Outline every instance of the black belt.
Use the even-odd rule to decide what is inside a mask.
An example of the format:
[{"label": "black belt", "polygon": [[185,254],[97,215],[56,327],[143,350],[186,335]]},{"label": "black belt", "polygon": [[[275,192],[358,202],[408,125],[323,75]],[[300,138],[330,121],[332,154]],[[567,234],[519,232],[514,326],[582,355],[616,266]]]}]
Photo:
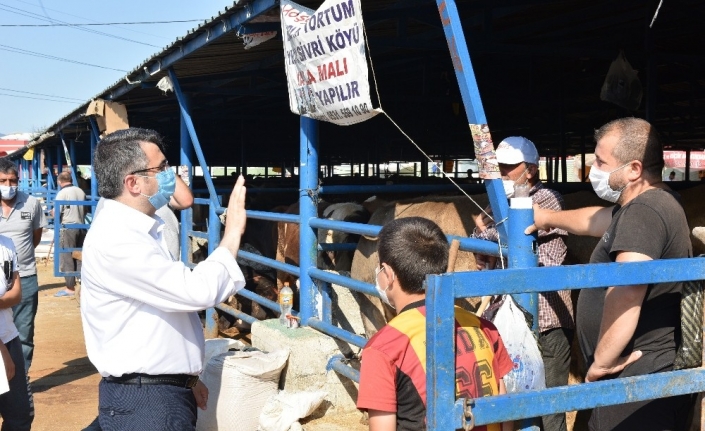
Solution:
[{"label": "black belt", "polygon": [[131,385],[168,385],[186,388],[191,388],[195,387],[199,379],[198,376],[183,374],[174,374],[152,375],[137,373],[132,373],[130,374],[126,374],[119,377],[112,376],[108,376],[104,378],[107,382]]}]

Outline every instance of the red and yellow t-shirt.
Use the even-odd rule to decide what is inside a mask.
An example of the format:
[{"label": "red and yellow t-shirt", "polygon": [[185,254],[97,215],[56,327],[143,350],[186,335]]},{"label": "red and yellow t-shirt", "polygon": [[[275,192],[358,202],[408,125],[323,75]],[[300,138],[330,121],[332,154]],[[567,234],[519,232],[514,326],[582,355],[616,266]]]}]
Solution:
[{"label": "red and yellow t-shirt", "polygon": [[[369,340],[363,351],[357,407],[361,409],[371,409],[397,413],[397,430],[425,430],[426,400],[426,313],[424,301],[418,301],[406,307],[382,329]],[[456,328],[456,396],[475,398],[498,394],[499,380],[512,369],[513,364],[494,325],[456,306],[455,310]],[[489,425],[474,428],[480,431],[500,430],[499,425]]]}]

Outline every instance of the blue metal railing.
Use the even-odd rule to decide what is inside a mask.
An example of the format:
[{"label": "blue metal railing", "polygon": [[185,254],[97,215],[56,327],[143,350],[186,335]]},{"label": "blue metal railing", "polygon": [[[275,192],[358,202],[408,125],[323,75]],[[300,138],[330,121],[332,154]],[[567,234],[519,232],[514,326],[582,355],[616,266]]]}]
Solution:
[{"label": "blue metal railing", "polygon": [[[83,247],[76,247],[66,248],[61,246],[60,237],[61,230],[66,229],[83,229],[87,230],[90,228],[90,224],[77,224],[73,223],[69,224],[57,223],[57,221],[60,216],[59,211],[55,211],[53,226],[54,232],[53,242],[54,246],[54,275],[58,277],[68,277],[72,276],[76,277],[80,277],[80,271],[60,271],[60,261],[59,257],[61,253],[71,253],[75,251],[81,251]],[[53,207],[58,209],[62,206],[72,205],[89,206],[94,209],[97,205],[99,201],[79,201],[53,200]]]},{"label": "blue metal railing", "polygon": [[529,292],[542,292],[569,289],[581,289],[705,279],[705,259],[699,262],[689,258],[630,263],[616,263],[506,270],[448,274],[428,277],[427,303],[427,315],[434,317],[427,322],[428,391],[435,395],[428,398],[428,418],[429,430],[442,430],[462,428],[472,416],[475,426],[570,411],[705,391],[705,370],[701,368],[552,388],[471,400],[455,399],[454,337],[453,298],[492,294],[513,294]]}]

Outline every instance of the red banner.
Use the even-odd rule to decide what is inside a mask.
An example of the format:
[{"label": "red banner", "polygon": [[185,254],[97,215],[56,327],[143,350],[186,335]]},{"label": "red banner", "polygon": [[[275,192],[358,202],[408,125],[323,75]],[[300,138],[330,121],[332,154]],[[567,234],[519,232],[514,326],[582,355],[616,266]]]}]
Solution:
[{"label": "red banner", "polygon": [[[666,168],[685,168],[686,164],[686,151],[664,151],[664,160]],[[699,169],[697,170],[705,169],[705,151],[692,151],[690,155],[690,165],[691,169]]]}]

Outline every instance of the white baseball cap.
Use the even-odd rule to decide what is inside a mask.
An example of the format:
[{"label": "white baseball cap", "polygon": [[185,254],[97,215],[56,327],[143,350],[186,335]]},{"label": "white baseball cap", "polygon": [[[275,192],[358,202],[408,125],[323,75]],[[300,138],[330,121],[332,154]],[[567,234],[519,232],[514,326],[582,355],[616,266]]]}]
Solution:
[{"label": "white baseball cap", "polygon": [[511,165],[523,162],[538,165],[539,161],[539,156],[536,148],[533,142],[524,137],[515,136],[511,137],[508,137],[501,141],[497,148],[496,153],[497,162],[501,164],[506,164]]}]

